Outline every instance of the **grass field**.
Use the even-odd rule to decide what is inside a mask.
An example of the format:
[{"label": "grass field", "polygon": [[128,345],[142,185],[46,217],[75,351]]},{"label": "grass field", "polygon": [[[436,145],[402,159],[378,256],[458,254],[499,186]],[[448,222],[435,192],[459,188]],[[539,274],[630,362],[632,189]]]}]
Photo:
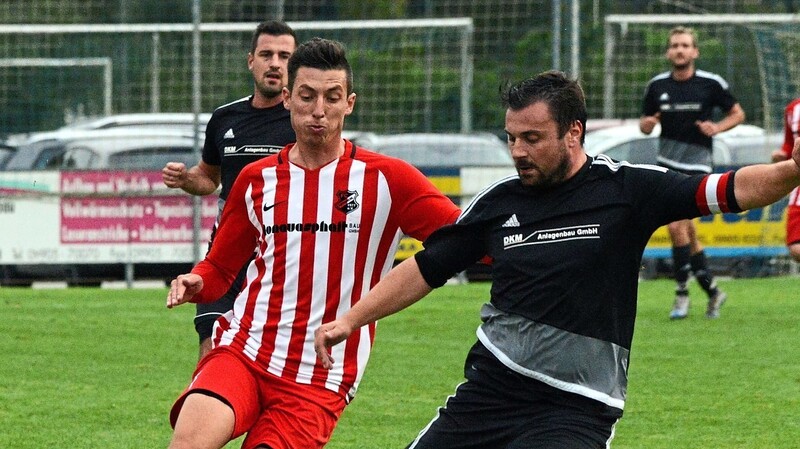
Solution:
[{"label": "grass field", "polygon": [[[105,290],[95,289],[41,290],[0,288],[0,303],[4,325],[0,333],[0,423],[0,448],[19,449],[53,447],[117,449],[166,447],[171,433],[166,418],[170,405],[189,380],[196,358],[196,338],[190,321],[194,310],[190,305],[167,311],[163,306],[165,290]],[[695,289],[692,293],[696,303],[688,320],[669,322],[672,284],[664,279],[640,284],[639,314],[631,359],[629,399],[612,446],[616,449],[682,448],[744,448],[795,449],[800,441],[800,293],[800,277],[721,281],[730,298],[717,321],[703,319],[704,301]],[[402,448],[424,426],[461,379],[463,358],[474,341],[478,309],[487,296],[488,283],[443,287],[412,308],[380,322],[375,349],[357,398],[346,410],[328,448]]]}]

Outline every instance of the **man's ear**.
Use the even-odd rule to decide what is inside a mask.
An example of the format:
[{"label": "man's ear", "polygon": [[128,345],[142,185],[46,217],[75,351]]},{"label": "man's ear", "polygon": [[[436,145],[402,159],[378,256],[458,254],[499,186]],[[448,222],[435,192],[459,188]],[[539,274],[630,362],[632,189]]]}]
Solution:
[{"label": "man's ear", "polygon": [[351,93],[348,97],[347,99],[348,107],[345,113],[345,115],[349,115],[353,112],[356,99],[356,95],[355,93]]},{"label": "man's ear", "polygon": [[569,145],[572,147],[580,145],[580,140],[583,133],[583,125],[579,120],[575,120],[570,126],[567,132]]},{"label": "man's ear", "polygon": [[287,87],[283,87],[282,91],[282,95],[283,103],[285,109],[290,110],[290,105],[291,93]]}]

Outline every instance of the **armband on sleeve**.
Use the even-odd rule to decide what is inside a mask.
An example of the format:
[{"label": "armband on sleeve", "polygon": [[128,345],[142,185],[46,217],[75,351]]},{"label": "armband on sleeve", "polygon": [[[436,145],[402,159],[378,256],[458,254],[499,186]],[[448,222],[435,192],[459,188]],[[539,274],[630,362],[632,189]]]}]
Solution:
[{"label": "armband on sleeve", "polygon": [[711,174],[704,177],[697,189],[696,194],[696,203],[702,215],[708,215],[718,213],[737,213],[743,211],[736,200],[734,193],[734,182],[735,172],[731,171],[721,174]]}]

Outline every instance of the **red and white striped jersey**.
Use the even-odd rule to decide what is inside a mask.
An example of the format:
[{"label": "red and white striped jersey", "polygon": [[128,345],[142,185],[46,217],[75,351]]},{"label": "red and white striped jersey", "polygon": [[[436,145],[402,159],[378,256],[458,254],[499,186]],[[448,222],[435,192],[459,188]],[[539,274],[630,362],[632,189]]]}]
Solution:
[{"label": "red and white striped jersey", "polygon": [[326,370],[319,365],[313,346],[315,328],[345,313],[392,268],[397,244],[403,233],[421,240],[443,225],[454,222],[459,213],[458,208],[444,196],[416,169],[404,161],[370,152],[345,141],[344,156],[316,170],[307,170],[288,161],[289,145],[277,154],[248,165],[237,178],[224,208],[215,242],[207,256],[192,271],[203,277],[204,286],[193,302],[213,301],[223,295],[256,248],[256,257],[249,265],[245,284],[235,303],[233,310],[219,319],[213,336],[215,345],[226,346],[243,354],[266,372],[304,384],[314,384],[337,392],[349,400],[354,395],[368,360],[376,326],[371,324],[355,331],[347,341],[333,348],[334,368]]},{"label": "red and white striped jersey", "polygon": [[[794,142],[794,140],[800,137],[800,97],[787,104],[784,113],[784,141],[781,150],[788,160],[791,158]],[[790,216],[797,213],[796,208],[800,207],[800,188],[796,187],[789,195],[789,212]],[[791,232],[795,220],[789,220],[787,231]]]},{"label": "red and white striped jersey", "polygon": [[791,158],[794,141],[796,138],[800,137],[800,98],[797,98],[788,104],[785,109],[784,116],[784,142],[782,147],[782,151],[786,156],[787,158]]}]

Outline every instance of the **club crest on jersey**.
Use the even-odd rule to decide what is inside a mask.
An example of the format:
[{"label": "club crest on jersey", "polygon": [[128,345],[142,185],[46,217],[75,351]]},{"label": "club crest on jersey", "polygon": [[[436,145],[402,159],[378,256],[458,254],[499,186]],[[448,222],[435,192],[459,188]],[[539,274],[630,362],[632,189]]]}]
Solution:
[{"label": "club crest on jersey", "polygon": [[353,190],[347,190],[345,191],[340,191],[336,193],[337,200],[335,204],[336,209],[346,214],[348,214],[354,211],[359,207],[358,198],[358,192]]}]

